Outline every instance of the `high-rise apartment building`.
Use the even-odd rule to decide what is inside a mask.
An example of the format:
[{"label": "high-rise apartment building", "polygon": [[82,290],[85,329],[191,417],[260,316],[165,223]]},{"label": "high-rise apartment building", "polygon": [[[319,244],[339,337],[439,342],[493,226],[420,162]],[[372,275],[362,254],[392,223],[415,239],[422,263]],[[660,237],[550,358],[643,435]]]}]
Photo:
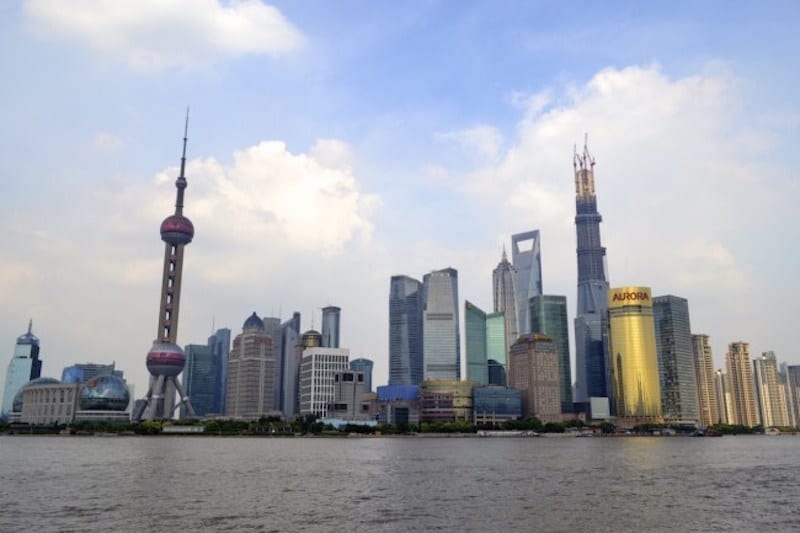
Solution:
[{"label": "high-rise apartment building", "polygon": [[576,217],[578,282],[577,303],[577,314],[574,322],[576,354],[576,384],[574,402],[588,402],[590,397],[609,397],[605,355],[606,351],[603,340],[605,336],[609,286],[606,268],[606,249],[601,245],[600,226],[602,218],[597,209],[594,173],[595,160],[590,154],[585,142],[582,154],[574,153],[573,161],[576,193]]},{"label": "high-rise apartment building", "polygon": [[350,361],[349,366],[351,371],[360,372],[363,374],[364,378],[363,385],[364,383],[364,393],[372,392],[372,377],[374,364],[372,360],[364,358],[358,358]]},{"label": "high-rise apartment building", "polygon": [[504,378],[506,366],[507,354],[505,328],[505,318],[503,313],[493,313],[487,314],[470,302],[465,301],[465,326],[467,370],[467,379],[481,385],[491,384],[500,385],[506,384]]},{"label": "high-rise apartment building", "polygon": [[12,412],[14,398],[18,391],[29,381],[40,377],[42,364],[39,358],[40,346],[40,341],[32,332],[32,319],[29,323],[27,332],[17,338],[12,358],[7,369],[5,381],[1,416],[5,417]]},{"label": "high-rise apartment building", "polygon": [[729,344],[729,349],[726,355],[726,365],[729,389],[730,390],[732,411],[728,412],[729,423],[751,427],[759,425],[760,423],[754,388],[753,379],[749,355],[749,343],[738,341]]},{"label": "high-rise apartment building", "polygon": [[244,321],[242,332],[234,339],[228,362],[226,408],[225,415],[246,418],[256,418],[276,415],[274,403],[274,372],[275,358],[273,337],[266,332],[263,321],[254,313]]},{"label": "high-rise apartment building", "polygon": [[460,340],[458,302],[458,278],[457,271],[451,267],[426,274],[423,279],[423,380],[460,380]]},{"label": "high-rise apartment building", "polygon": [[530,298],[542,294],[542,280],[540,244],[540,235],[538,229],[512,235],[512,261],[516,274],[515,288],[516,292],[516,303],[518,314],[517,323],[519,336],[530,333],[530,315],[529,302]]},{"label": "high-rise apartment building", "polygon": [[[192,401],[192,405],[197,416],[205,416],[211,413],[219,413],[215,409],[218,366],[212,346],[191,344],[184,348],[187,357],[184,375],[184,384],[188,395]],[[183,410],[181,416],[185,416]]]},{"label": "high-rise apartment building", "polygon": [[216,413],[226,413],[225,404],[227,385],[228,360],[231,346],[231,330],[228,328],[221,328],[216,330],[214,334],[209,337],[207,343],[213,354],[216,366],[214,396],[214,405],[211,412]]},{"label": "high-rise apartment building", "polygon": [[783,427],[791,425],[788,412],[784,387],[779,378],[777,359],[773,351],[767,351],[753,361],[755,389],[761,424],[764,428],[771,427]]},{"label": "high-rise apartment building", "polygon": [[571,412],[573,408],[572,393],[572,384],[568,326],[567,300],[565,296],[551,295],[540,295],[531,298],[529,304],[530,309],[531,329],[532,333],[541,333],[551,338],[555,344],[559,357],[561,396],[561,411],[565,413]]},{"label": "high-rise apartment building", "polygon": [[622,287],[608,290],[609,344],[608,348],[611,371],[610,377],[613,391],[612,402],[617,420],[627,424],[662,422],[661,396],[656,345],[652,298],[648,287]]},{"label": "high-rise apartment building", "polygon": [[712,351],[708,335],[702,334],[692,334],[692,341],[695,377],[697,388],[699,427],[707,427],[720,422],[719,413],[718,398],[715,386],[715,375]]},{"label": "high-rise apartment building", "polygon": [[339,348],[340,344],[340,322],[341,308],[334,306],[327,306],[322,309],[322,331],[321,329],[323,347]]},{"label": "high-rise apartment building", "polygon": [[506,334],[506,357],[508,348],[515,343],[520,333],[518,323],[519,313],[516,296],[516,286],[517,272],[513,265],[508,261],[506,251],[504,246],[501,260],[493,272],[493,291],[494,313],[503,313],[504,317],[504,327]]},{"label": "high-rise apartment building", "polygon": [[403,275],[391,276],[390,284],[389,307],[389,385],[419,385],[423,379],[423,284],[417,280]]},{"label": "high-rise apartment building", "polygon": [[509,372],[509,387],[522,391],[522,417],[534,416],[545,422],[556,422],[561,421],[561,391],[559,356],[556,346],[550,337],[539,334],[522,335],[510,349]]},{"label": "high-rise apartment building", "polygon": [[720,369],[715,372],[715,391],[717,399],[717,405],[718,409],[716,416],[715,424],[732,424],[734,419],[733,416],[733,405],[732,396],[730,390],[730,386],[727,374]]},{"label": "high-rise apartment building", "polygon": [[327,416],[329,404],[333,403],[335,399],[335,375],[339,372],[348,371],[349,350],[340,348],[312,347],[303,350],[299,374],[299,411],[301,415],[313,414],[323,418]]},{"label": "high-rise apartment building", "polygon": [[280,357],[282,373],[278,389],[279,395],[278,408],[286,418],[292,418],[295,414],[295,409],[297,393],[297,385],[299,366],[299,359],[296,355],[297,349],[301,342],[300,334],[301,322],[301,316],[299,312],[294,312],[292,317],[281,325],[281,348]]},{"label": "high-rise apartment building", "polygon": [[698,403],[688,302],[686,299],[671,295],[654,297],[652,302],[660,382],[662,407],[662,415],[667,422],[696,424],[698,420]]}]

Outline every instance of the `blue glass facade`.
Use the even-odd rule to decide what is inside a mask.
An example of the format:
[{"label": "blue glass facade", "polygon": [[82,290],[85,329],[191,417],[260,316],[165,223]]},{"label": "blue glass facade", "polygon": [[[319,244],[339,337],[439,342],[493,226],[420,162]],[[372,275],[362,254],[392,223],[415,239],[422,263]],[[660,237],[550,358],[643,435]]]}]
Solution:
[{"label": "blue glass facade", "polygon": [[187,357],[186,368],[184,372],[184,378],[186,391],[191,400],[196,416],[205,416],[212,413],[219,413],[215,410],[216,404],[216,389],[218,381],[218,371],[219,365],[212,347],[205,345],[189,345],[184,348]]},{"label": "blue glass facade", "polygon": [[340,348],[340,324],[341,308],[334,306],[328,306],[322,309],[322,325],[321,329],[322,339],[322,347]]},{"label": "blue glass facade", "polygon": [[460,380],[460,337],[458,303],[458,275],[456,270],[451,267],[426,274],[423,279],[424,304],[423,309],[423,380]]},{"label": "blue glass facade", "polygon": [[365,358],[358,358],[350,361],[349,366],[351,370],[364,373],[364,393],[372,392],[371,386],[373,369],[374,365],[373,361]]},{"label": "blue glass facade", "polygon": [[423,286],[418,280],[405,276],[391,276],[390,284],[389,307],[389,385],[417,385],[421,383],[423,378],[423,327],[422,322],[423,310]]},{"label": "blue glass facade", "polygon": [[214,398],[213,408],[211,412],[220,413],[225,413],[225,404],[227,380],[227,368],[231,345],[231,330],[228,328],[220,328],[208,340],[208,345],[211,349],[217,366],[215,375]]},{"label": "blue glass facade", "polygon": [[473,408],[476,419],[488,419],[494,416],[500,419],[517,419],[522,417],[522,391],[500,386],[482,386],[473,389]]}]

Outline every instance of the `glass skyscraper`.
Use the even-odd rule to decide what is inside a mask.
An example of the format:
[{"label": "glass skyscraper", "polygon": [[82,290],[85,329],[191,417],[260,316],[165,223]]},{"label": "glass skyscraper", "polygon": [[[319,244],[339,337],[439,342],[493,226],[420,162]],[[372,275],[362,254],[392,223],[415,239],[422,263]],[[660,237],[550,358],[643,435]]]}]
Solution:
[{"label": "glass skyscraper", "polygon": [[653,309],[662,401],[662,414],[666,422],[680,422],[695,423],[699,420],[697,389],[688,303],[686,299],[671,295],[653,297]]},{"label": "glass skyscraper", "polygon": [[530,309],[531,329],[532,333],[540,333],[550,337],[553,341],[559,354],[561,395],[561,410],[565,413],[572,412],[572,385],[568,325],[567,301],[566,296],[550,295],[540,295],[530,298]]},{"label": "glass skyscraper", "polygon": [[372,392],[371,383],[374,364],[372,360],[364,358],[358,358],[350,361],[349,365],[351,370],[357,372],[362,372],[364,376],[364,392],[367,393]]},{"label": "glass skyscraper", "polygon": [[225,413],[225,403],[227,387],[227,378],[228,362],[231,345],[231,330],[228,328],[219,328],[213,335],[208,338],[208,345],[211,349],[214,356],[215,363],[217,364],[216,377],[214,406],[211,412],[220,413]]},{"label": "glass skyscraper", "polygon": [[512,262],[516,272],[515,296],[518,315],[517,321],[518,335],[520,336],[531,332],[530,328],[529,303],[530,298],[542,294],[542,281],[540,243],[540,235],[538,229],[526,232],[512,235]]},{"label": "glass skyscraper", "polygon": [[652,302],[650,289],[646,287],[623,287],[610,290],[608,294],[609,320],[609,351],[613,392],[612,403],[617,420],[625,424],[635,424],[662,421],[661,397]]},{"label": "glass skyscraper", "polygon": [[505,249],[504,247],[501,260],[493,272],[493,291],[494,311],[497,313],[503,313],[505,323],[504,327],[506,334],[506,344],[505,357],[507,357],[508,348],[515,343],[519,336],[519,332],[518,321],[519,315],[516,297],[516,286],[517,272],[513,265],[508,261]]},{"label": "glass skyscraper", "polygon": [[[185,386],[187,394],[190,398],[196,415],[201,417],[211,413],[222,414],[215,410],[216,404],[216,389],[218,381],[218,366],[213,348],[207,345],[190,344],[185,347],[185,352],[187,357],[184,375]],[[182,417],[186,414],[182,410]]]},{"label": "glass skyscraper", "polygon": [[336,348],[340,347],[340,324],[341,308],[334,306],[327,306],[322,309],[322,326],[321,330],[322,338],[322,346]]},{"label": "glass skyscraper", "polygon": [[391,276],[390,283],[389,308],[389,385],[419,385],[423,379],[423,328],[422,324],[423,294],[423,284],[417,280],[403,275]]},{"label": "glass skyscraper", "polygon": [[475,382],[480,385],[484,385],[488,384],[487,332],[486,323],[486,313],[468,301],[465,301],[465,312],[464,317],[465,323],[467,376],[467,380]]},{"label": "glass skyscraper", "polygon": [[423,380],[460,380],[460,342],[458,300],[458,278],[457,271],[451,267],[426,274],[423,279]]},{"label": "glass skyscraper", "polygon": [[301,314],[294,311],[293,316],[281,325],[281,340],[279,358],[282,374],[278,385],[279,395],[278,409],[289,419],[295,415],[296,396],[297,392],[296,387],[298,376],[298,359],[295,355],[297,347],[300,343]]},{"label": "glass skyscraper", "polygon": [[586,143],[582,154],[574,153],[574,165],[576,196],[576,215],[575,220],[577,239],[578,284],[577,313],[574,323],[576,352],[576,402],[587,402],[590,397],[609,397],[605,350],[603,341],[608,303],[607,295],[609,287],[605,261],[606,249],[601,245],[600,230],[601,216],[598,212],[593,168],[595,164],[594,158],[589,154]]},{"label": "glass skyscraper", "polygon": [[32,321],[30,321],[27,332],[18,337],[15,346],[13,355],[8,367],[6,375],[1,415],[6,416],[11,412],[15,395],[29,381],[40,377],[42,363],[39,358],[40,346],[40,341],[32,332]]}]

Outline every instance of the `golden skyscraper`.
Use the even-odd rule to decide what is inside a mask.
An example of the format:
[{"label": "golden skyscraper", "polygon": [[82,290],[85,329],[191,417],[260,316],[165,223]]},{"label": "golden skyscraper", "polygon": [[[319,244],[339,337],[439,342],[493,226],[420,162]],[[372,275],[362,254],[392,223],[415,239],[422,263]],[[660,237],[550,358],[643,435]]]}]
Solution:
[{"label": "golden skyscraper", "polygon": [[609,352],[611,371],[611,384],[616,415],[619,421],[624,424],[632,424],[662,421],[661,397],[651,293],[649,287],[621,287],[608,290],[609,311]]}]

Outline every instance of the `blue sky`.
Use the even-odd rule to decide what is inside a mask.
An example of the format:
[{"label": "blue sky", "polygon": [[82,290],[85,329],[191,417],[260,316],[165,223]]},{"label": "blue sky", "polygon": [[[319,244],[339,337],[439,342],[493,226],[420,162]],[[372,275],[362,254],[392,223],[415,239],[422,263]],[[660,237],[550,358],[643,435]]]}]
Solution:
[{"label": "blue sky", "polygon": [[118,362],[142,395],[147,382],[143,361],[156,326],[161,250],[157,225],[171,211],[184,108],[191,105],[187,208],[198,233],[188,249],[179,342],[204,342],[213,323],[238,331],[249,313],[286,316],[298,309],[308,329],[312,312],[330,303],[342,306],[342,338],[354,355],[375,359],[377,384],[387,377],[387,279],[398,272],[421,278],[429,270],[451,266],[460,270],[460,298],[491,308],[491,273],[512,233],[541,229],[545,292],[568,295],[572,314],[576,289],[572,146],[589,133],[612,286],[638,284],[689,298],[693,331],[710,334],[717,364],[722,367],[728,341],[751,341],[751,356],[773,348],[780,359],[799,364],[792,318],[798,315],[798,240],[792,199],[800,192],[794,166],[800,132],[797,2],[580,3],[576,2],[217,2],[213,0],[132,3],[34,0],[0,5],[0,114],[6,127],[0,128],[0,338],[9,353],[30,316],[43,343],[44,374],[59,377],[63,366],[77,361]]}]

